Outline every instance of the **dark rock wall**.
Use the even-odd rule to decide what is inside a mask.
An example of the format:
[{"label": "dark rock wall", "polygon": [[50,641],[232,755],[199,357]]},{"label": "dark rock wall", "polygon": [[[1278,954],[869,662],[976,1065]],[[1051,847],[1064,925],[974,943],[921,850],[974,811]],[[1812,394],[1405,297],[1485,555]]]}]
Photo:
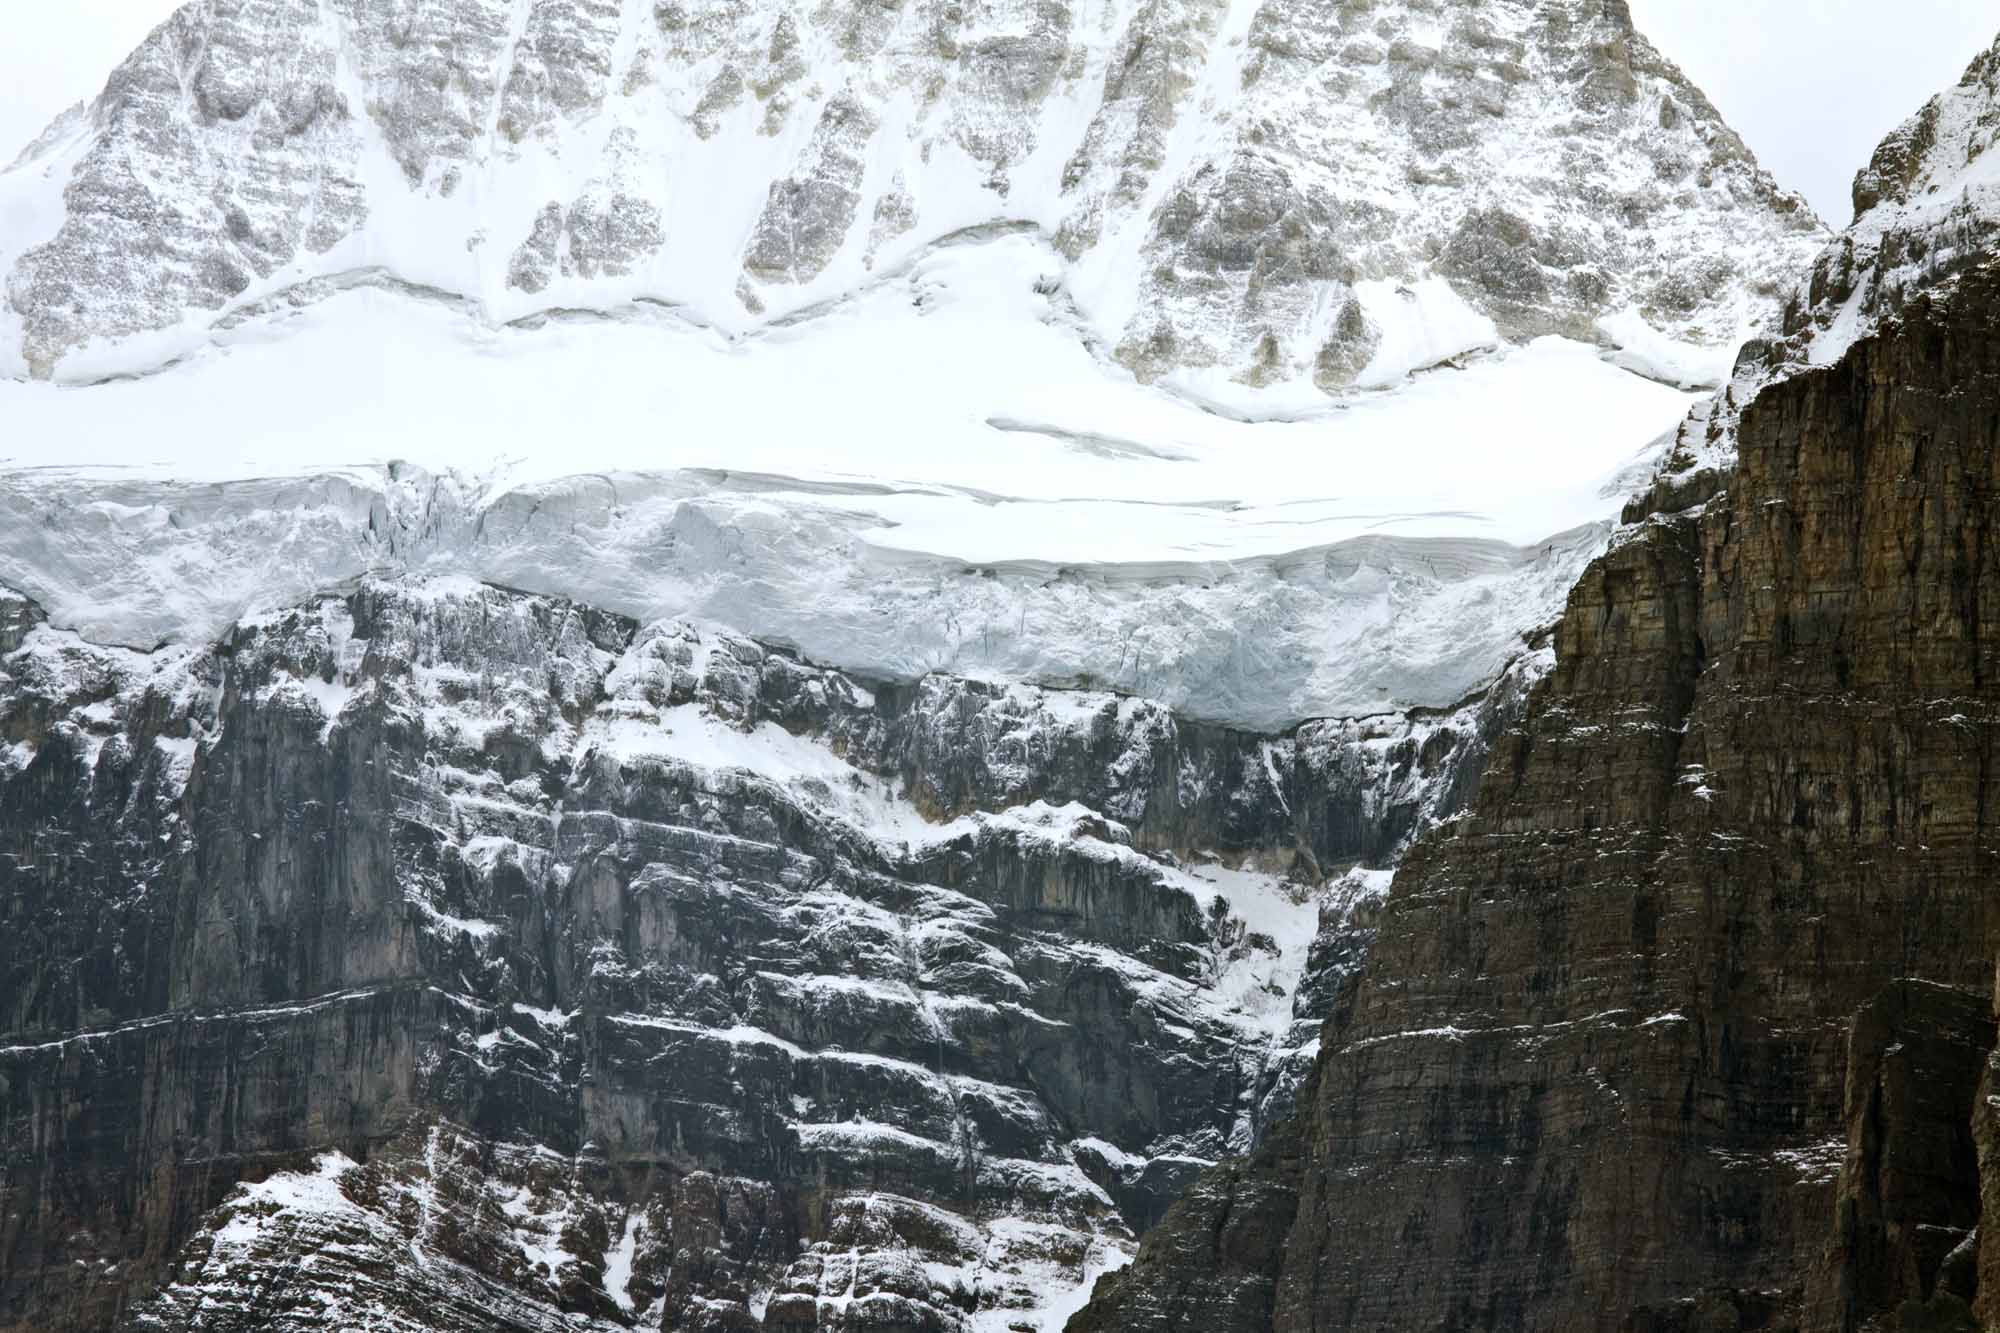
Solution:
[{"label": "dark rock wall", "polygon": [[[1847,1141],[1827,1248],[1807,1283],[1807,1321],[1816,1327],[1851,1331],[1887,1319],[1889,1327],[1967,1327],[1977,1283],[1976,1256],[1981,1186],[1972,1118],[1980,1079],[1995,1036],[1991,996],[1907,979],[1895,982],[1861,1008],[1851,1027],[1844,1106]],[[1929,1322],[1912,1324],[1910,1306]]]},{"label": "dark rock wall", "polygon": [[[244,625],[204,652],[99,650],[47,628],[31,602],[0,601],[0,1193],[0,1329],[311,1327],[334,1307],[379,1329],[556,1328],[566,1316],[690,1328],[883,1326],[955,1329],[976,1307],[1031,1303],[1040,1273],[1078,1273],[1091,1235],[1127,1236],[1153,1223],[1196,1174],[1288,1107],[1297,1068],[1211,997],[1221,956],[1270,943],[1230,937],[1183,870],[1217,856],[1286,874],[1308,894],[1355,862],[1381,863],[1475,780],[1485,747],[1521,703],[1527,668],[1453,715],[1314,723],[1281,737],[1192,723],[1149,701],[934,678],[900,685],[857,681],[740,640],[488,588],[370,583]],[[648,752],[671,728],[712,725],[725,737],[846,757],[863,793],[784,781],[756,768]],[[1369,938],[1365,923],[1330,911],[1295,1013],[1302,1042]],[[224,1201],[278,1171],[310,1171],[331,1151],[359,1162],[318,1214]],[[1016,1264],[972,1225],[1018,1214],[1047,1226]],[[607,1302],[607,1266],[624,1237],[631,1309]],[[891,800],[925,835],[870,824],[869,801]]]},{"label": "dark rock wall", "polygon": [[[2000,432],[2000,277],[1987,268],[1913,305],[1837,364],[1768,389],[1742,416],[1740,465],[1725,496],[1632,529],[1576,587],[1556,638],[1557,667],[1492,754],[1473,817],[1416,844],[1379,916],[1375,947],[1325,1025],[1321,1061],[1295,1127],[1302,1151],[1212,1172],[1123,1273],[1106,1278],[1071,1330],[1206,1328],[1176,1292],[1219,1289],[1214,1270],[1189,1272],[1195,1250],[1266,1256],[1223,1327],[1303,1329],[1839,1328],[1938,1293],[1944,1254],[1965,1242],[1967,1194],[1923,1181],[1968,1170],[1970,1092],[1991,1024],[1954,1009],[1949,1076],[1925,1074],[1920,1047],[1887,1060],[1854,1016],[1902,978],[1988,993],[1994,952],[1995,764],[2000,742],[2000,552],[1993,543]],[[1291,1190],[1297,1206],[1283,1247],[1262,1246],[1264,1200]],[[1856,1104],[1890,1108],[1928,1129],[1870,1130],[1853,1124]],[[1862,1181],[1882,1146],[1903,1165]],[[1243,1211],[1197,1203],[1233,1193]]]}]

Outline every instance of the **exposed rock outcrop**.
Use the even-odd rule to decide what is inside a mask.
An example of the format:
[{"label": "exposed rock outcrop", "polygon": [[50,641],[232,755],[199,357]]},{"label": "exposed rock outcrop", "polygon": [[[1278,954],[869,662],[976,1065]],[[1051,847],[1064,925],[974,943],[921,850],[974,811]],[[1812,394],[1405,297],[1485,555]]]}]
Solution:
[{"label": "exposed rock outcrop", "polygon": [[1938,95],[1887,137],[1854,182],[1855,221],[1816,256],[1805,279],[1786,295],[1779,319],[1744,346],[1726,391],[1696,409],[1681,429],[1653,493],[1640,501],[1639,512],[1678,510],[1719,489],[1735,455],[1737,418],[1763,386],[1810,367],[1831,365],[1926,289],[1941,288],[1990,257],[1991,239],[2000,228],[2000,186],[1989,157],[2000,121],[2000,40],[1974,60],[1958,84]]},{"label": "exposed rock outcrop", "polygon": [[1807,1286],[1807,1318],[1814,1327],[1845,1330],[1869,1327],[1969,1328],[1977,1282],[1976,1249],[1981,1210],[1981,1183],[1974,1140],[1973,1108],[1995,1032],[1991,995],[1901,979],[1863,1007],[1854,1019],[1847,1058],[1845,1109],[1848,1143],[1837,1188],[1832,1236],[1825,1255]]}]

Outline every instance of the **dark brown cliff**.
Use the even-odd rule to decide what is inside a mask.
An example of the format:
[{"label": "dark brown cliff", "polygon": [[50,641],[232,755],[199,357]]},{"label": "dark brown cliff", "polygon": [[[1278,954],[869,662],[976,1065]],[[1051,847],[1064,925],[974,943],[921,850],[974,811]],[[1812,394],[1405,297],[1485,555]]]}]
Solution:
[{"label": "dark brown cliff", "polygon": [[[1993,1301],[1970,1282],[1979,1196],[1973,1096],[1990,1042],[2000,698],[2000,561],[1994,497],[2000,468],[2000,274],[1989,264],[1917,299],[1836,363],[1768,388],[1742,415],[1739,464],[1723,496],[1633,529],[1575,588],[1557,637],[1558,667],[1492,755],[1473,815],[1416,846],[1382,912],[1375,949],[1325,1025],[1319,1069],[1291,1133],[1297,1145],[1210,1174],[1070,1329],[1607,1329],[1855,1328],[1881,1318],[1947,1320],[1875,1327],[1956,1327],[1942,1298]],[[1921,1049],[1878,1037],[1902,1021],[1908,993],[1935,1007]],[[1290,1217],[1281,1246],[1267,1236],[1277,1215]]]}]

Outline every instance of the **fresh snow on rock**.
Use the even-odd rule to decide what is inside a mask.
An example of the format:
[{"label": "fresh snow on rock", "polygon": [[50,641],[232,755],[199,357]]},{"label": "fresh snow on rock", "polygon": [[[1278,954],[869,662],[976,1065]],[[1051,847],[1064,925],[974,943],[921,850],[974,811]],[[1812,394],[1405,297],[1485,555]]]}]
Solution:
[{"label": "fresh snow on rock", "polygon": [[2000,220],[2000,154],[1992,151],[2000,134],[2000,47],[2000,42],[1973,61],[1958,85],[1939,94],[1886,137],[1854,182],[1855,218],[1824,247],[1789,293],[1775,325],[1748,345],[1723,390],[1697,404],[1676,432],[1663,464],[1663,477],[1683,487],[1700,487],[1702,474],[1722,474],[1736,462],[1736,429],[1742,411],[1764,387],[1814,368],[1833,365],[1924,291],[1949,292],[1959,274],[1991,258],[1990,237]]},{"label": "fresh snow on rock", "polygon": [[424,0],[388,9],[377,0],[192,0],[123,63],[85,114],[62,118],[0,178],[0,372],[89,380],[156,368],[227,332],[362,282],[398,286],[454,303],[483,325],[664,302],[729,335],[807,319],[951,237],[1013,229],[1043,237],[1060,259],[1045,276],[1077,314],[1076,335],[1139,376],[1238,404],[1385,380],[1490,341],[1557,333],[1616,346],[1631,311],[1656,335],[1727,349],[1768,310],[1770,274],[1800,260],[1819,234],[1809,210],[1765,175],[1696,89],[1613,7],[1596,0],[1505,0],[1443,13],[1429,0],[1305,7],[1238,0],[1090,0],[961,8],[938,0],[867,10],[602,0]]},{"label": "fresh snow on rock", "polygon": [[[1281,823],[1342,799],[1392,835],[1391,802],[1414,800],[1419,823],[1432,815],[1456,767],[1423,771],[1478,707],[1424,722],[1316,723],[1288,735],[1195,734],[1155,701],[938,678],[880,692],[719,630],[670,621],[635,628],[596,611],[449,578],[403,576],[246,617],[207,650],[107,648],[43,623],[19,599],[0,599],[0,735],[38,734],[25,783],[103,793],[136,779],[117,816],[125,838],[163,859],[130,865],[140,900],[174,878],[172,857],[190,852],[184,796],[218,780],[235,748],[285,735],[301,763],[393,767],[397,834],[435,848],[392,872],[391,934],[438,959],[443,1028],[424,1028],[423,1068],[454,1084],[576,1096],[576,1060],[602,1061],[608,1087],[647,1069],[639,1102],[708,1133],[753,1117],[807,1158],[968,1183],[984,1201],[926,1268],[926,1290],[973,1310],[968,1329],[1060,1320],[1090,1280],[1126,1258],[1138,1223],[1206,1162],[1249,1145],[1310,1064],[1322,979],[1337,977],[1354,884],[1377,884],[1382,871],[1322,877]],[[448,1124],[413,1152],[383,1149],[379,1166],[276,1175],[224,1206],[157,1307],[254,1300],[228,1276],[304,1249],[329,1256],[312,1280],[340,1286],[350,1264],[374,1275],[338,1302],[345,1316],[400,1330],[434,1291],[481,1292],[495,1270],[516,1272],[510,1306],[533,1315],[579,1279],[619,1310],[639,1315],[659,1291],[658,1256],[678,1232],[593,1196],[585,1160],[512,1144],[503,1174],[465,1173]],[[1105,1057],[1101,1023],[1128,1024],[1142,1061],[1208,1070],[1209,1085],[1170,1090],[1198,1112],[1135,1132],[1124,1103],[1076,1102],[1006,1054],[1019,1041],[1061,1063]],[[929,1216],[927,1198],[848,1187],[861,1268],[830,1267],[844,1244],[827,1240],[767,1297],[839,1307],[878,1291],[905,1232],[870,1233],[870,1210]],[[522,911],[568,918],[578,974],[551,996],[521,945]],[[370,985],[298,1004],[199,1015],[194,1023],[286,1022],[382,997]],[[4,1051],[20,1062],[174,1027],[172,1015]],[[957,772],[977,774],[971,806],[940,785]],[[382,1254],[412,1254],[414,1270],[381,1265]],[[1049,790],[1080,779],[1089,801]]]},{"label": "fresh snow on rock", "polygon": [[[326,957],[368,983],[187,1020],[256,1028],[398,1005],[351,1028],[412,1045],[384,1056],[420,1114],[354,1156],[271,1155],[209,1215],[136,1321],[161,1328],[261,1312],[253,1272],[298,1264],[326,1320],[402,1332],[448,1310],[522,1329],[895,1323],[1054,1333],[1202,1166],[1253,1145],[1311,1067],[1330,999],[1364,956],[1402,849],[1458,809],[1491,744],[1553,661],[1546,631],[1638,481],[1825,233],[1610,2],[1286,4],[1270,0],[923,0],[887,7],[635,0],[193,0],[0,176],[0,782],[49,806],[51,835],[98,847],[106,920],[184,891],[261,939],[302,925],[266,909],[338,847]],[[72,1048],[134,1050],[182,1019],[146,1012],[123,1026],[5,1047],[27,1073]]]}]

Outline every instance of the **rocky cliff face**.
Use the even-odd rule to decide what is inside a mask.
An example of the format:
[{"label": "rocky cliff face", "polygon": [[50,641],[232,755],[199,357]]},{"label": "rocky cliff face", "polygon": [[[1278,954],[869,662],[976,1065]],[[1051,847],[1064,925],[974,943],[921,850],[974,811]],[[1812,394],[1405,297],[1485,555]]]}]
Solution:
[{"label": "rocky cliff face", "polygon": [[373,282],[463,299],[489,320],[666,301],[739,331],[853,292],[943,238],[972,228],[1025,224],[1050,239],[1089,337],[1140,376],[1323,387],[1378,381],[1489,341],[1558,333],[1647,351],[1665,339],[1728,352],[1819,238],[1811,213],[1763,174],[1707,102],[1637,31],[1617,0],[1493,1],[1469,8],[1416,0],[1321,5],[1218,0],[813,6],[630,0],[193,0],[116,71],[101,98],[55,124],[0,183],[32,224],[0,240],[7,299],[6,354],[18,371],[85,379],[157,365],[231,322]]},{"label": "rocky cliff face", "polygon": [[1420,824],[1453,806],[1519,691],[1419,724],[1319,724],[1271,737],[1192,723],[1146,700],[929,677],[905,686],[861,681],[731,636],[456,582],[375,582],[244,623],[213,647],[142,652],[94,647],[9,598],[0,650],[0,879],[15,927],[0,947],[7,1039],[1,1047],[0,1306],[7,1328],[317,1328],[328,1317],[388,1328],[619,1327],[1014,1327],[1118,1257],[1205,1163],[1245,1146],[1288,1106],[1326,999],[1363,947],[1383,877],[1347,867],[1387,863]]},{"label": "rocky cliff face", "polygon": [[[195,0],[0,178],[0,411],[38,435],[0,479],[0,1327],[1049,1331],[1165,1216],[1113,1327],[1523,1318],[1541,1299],[1665,1301],[1712,1256],[1690,1248],[1630,1271],[1615,1244],[1675,1219],[1791,1237],[1853,1158],[1852,1222],[1824,1280],[1893,1254],[1898,1298],[1966,1275],[1963,1193],[1924,1183],[1960,1139],[1786,1119],[1784,1077],[1930,1118],[1961,1101],[1979,1032],[1843,1064],[1845,1010],[1779,1015],[1815,1044],[1777,1075],[1745,1074],[1784,1043],[1661,982],[1613,1011],[1631,961],[1677,931],[1711,931],[1644,975],[1684,979],[1735,909],[1648,897],[1523,928],[1506,903],[1663,874],[1686,803],[1769,790],[1739,737],[1684,732],[1748,607],[1831,613],[1840,520],[1891,483],[1854,460],[1771,481],[1801,513],[1843,485],[1809,588],[1757,602],[1766,511],[1663,519],[1600,561],[1562,621],[1558,685],[1549,627],[1658,433],[1824,237],[1612,1],[807,6],[546,0]],[[1584,1168],[1613,1156],[1595,1050],[1639,1068],[1714,1065],[1678,1122],[1658,1099],[1638,1174],[1694,1141],[1731,1152],[1650,1213]],[[1746,658],[1743,726],[1805,746],[1813,719],[1756,695],[1790,664]],[[1351,1250],[1310,1241],[1350,1206],[1328,1171],[1377,1182]],[[1548,1194],[1526,1221],[1484,1176],[1493,1150]],[[1787,879],[1739,946],[1760,967],[1801,888]],[[1962,589],[1953,555],[1929,542],[1909,552],[1911,587]],[[1819,1196],[1758,1193],[1795,1145]],[[1783,653],[1823,655],[1839,617],[1784,631]],[[1543,1127],[1600,1145],[1568,1168],[1539,1152]],[[1389,1305],[1339,1304],[1366,1255]],[[1829,783],[1846,753],[1830,740],[1789,783]],[[1466,898],[1448,848],[1464,847],[1493,888]],[[1509,1256],[1524,1227],[1549,1256],[1528,1278]],[[1533,950],[1532,1016],[1502,1022]],[[1907,843],[1910,767],[1884,775]],[[1924,451],[1924,487],[1973,461]],[[1922,603],[1941,643],[1964,600]],[[1485,790],[1452,842],[1424,836]],[[1933,1010],[1911,989],[1880,1031]],[[1469,1061],[1427,1085],[1434,1045]],[[1416,880],[1383,903],[1413,839]],[[1906,410],[1977,412],[1940,394]]]},{"label": "rocky cliff face", "polygon": [[[1381,909],[1374,949],[1337,998],[1299,1114],[1249,1159],[1209,1173],[1070,1329],[1964,1328],[1991,1304],[1992,1138],[1981,1080],[1991,1043],[1995,765],[1994,448],[2000,417],[2000,271],[1987,233],[1902,286],[1885,251],[1852,291],[1882,294],[1863,328],[1832,323],[1731,418],[1737,459],[1693,507],[1643,516],[1579,582],[1556,635],[1556,668],[1494,752],[1472,816],[1417,843]],[[1921,121],[1957,123],[1987,85],[1989,58]],[[1860,201],[1904,199],[1913,187],[1880,156],[1857,190]],[[1972,181],[1948,212],[1983,206],[1984,186]],[[1868,218],[1837,252],[1871,242]]]}]

